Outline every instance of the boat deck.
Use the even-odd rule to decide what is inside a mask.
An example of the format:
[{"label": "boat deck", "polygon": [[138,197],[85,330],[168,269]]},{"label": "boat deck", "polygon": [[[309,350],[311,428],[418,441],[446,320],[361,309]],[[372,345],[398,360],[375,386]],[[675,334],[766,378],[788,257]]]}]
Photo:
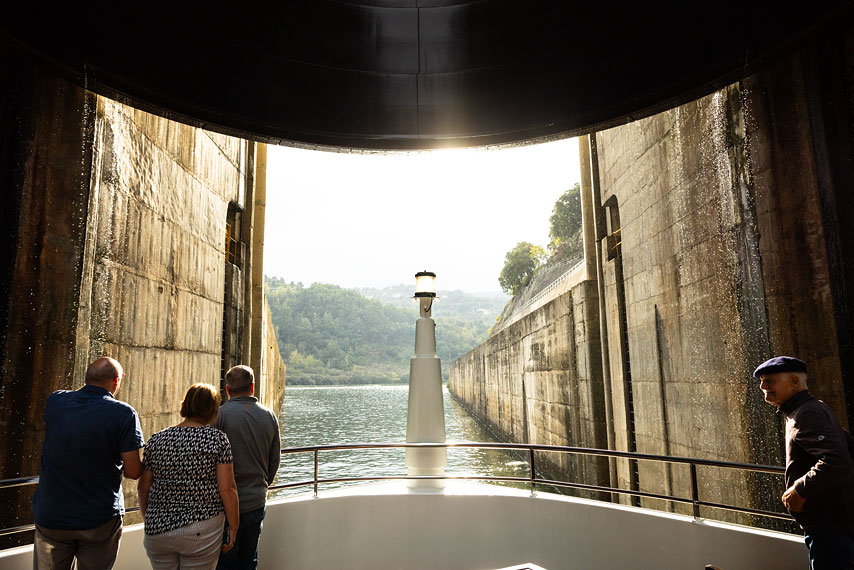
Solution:
[{"label": "boat deck", "polygon": [[[527,491],[464,481],[447,481],[446,489],[411,491],[402,480],[389,483],[361,485],[323,493],[318,497],[308,494],[269,502],[261,540],[259,568],[363,569],[485,570],[503,568],[586,569],[702,569],[711,564],[727,570],[801,570],[809,563],[802,537],[663,512],[539,492],[534,495]],[[116,567],[122,570],[148,570],[150,566],[142,545],[142,525],[126,527]],[[31,546],[0,552],[0,570],[28,570],[32,567]]]}]

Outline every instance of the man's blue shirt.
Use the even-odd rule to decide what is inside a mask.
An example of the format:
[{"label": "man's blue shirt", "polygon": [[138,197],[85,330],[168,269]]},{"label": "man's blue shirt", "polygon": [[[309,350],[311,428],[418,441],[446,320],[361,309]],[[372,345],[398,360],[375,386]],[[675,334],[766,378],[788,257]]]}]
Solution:
[{"label": "man's blue shirt", "polygon": [[36,524],[45,528],[63,530],[80,530],[98,527],[116,516],[124,514],[124,504],[121,486],[123,464],[120,453],[139,450],[145,444],[138,416],[133,407],[114,398],[107,389],[87,384],[78,391],[59,390],[48,397],[45,409],[45,437],[42,451],[39,483],[33,501],[33,513]]}]

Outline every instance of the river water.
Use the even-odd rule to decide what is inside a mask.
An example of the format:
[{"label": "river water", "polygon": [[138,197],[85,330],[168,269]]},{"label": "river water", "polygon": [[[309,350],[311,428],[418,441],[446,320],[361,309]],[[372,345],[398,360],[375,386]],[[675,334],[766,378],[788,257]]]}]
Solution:
[{"label": "river water", "polygon": [[[283,448],[326,444],[405,442],[408,386],[384,385],[362,386],[288,386],[280,416]],[[406,475],[403,448],[321,452],[319,464],[319,478]],[[508,451],[496,450],[449,449],[447,474],[528,477],[528,465]],[[447,442],[491,442],[498,440],[479,424],[451,396],[443,386]],[[287,483],[310,480],[313,476],[313,454],[284,454],[276,483]],[[284,496],[309,491],[311,486],[293,489],[272,491],[271,497]],[[343,486],[353,483],[331,483],[320,486],[321,491]]]}]

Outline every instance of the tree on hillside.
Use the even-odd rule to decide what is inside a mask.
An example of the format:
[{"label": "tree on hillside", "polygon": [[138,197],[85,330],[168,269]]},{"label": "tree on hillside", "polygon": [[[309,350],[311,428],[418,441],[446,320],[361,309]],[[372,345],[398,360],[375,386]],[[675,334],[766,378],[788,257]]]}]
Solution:
[{"label": "tree on hillside", "polygon": [[551,262],[572,257],[581,253],[583,248],[581,234],[582,219],[580,199],[580,186],[577,182],[573,187],[563,193],[555,203],[550,220],[550,236],[551,240],[548,247],[551,254]]},{"label": "tree on hillside", "polygon": [[545,250],[528,242],[519,242],[505,257],[505,264],[499,276],[499,284],[505,292],[514,296],[525,286],[529,283],[545,259]]}]

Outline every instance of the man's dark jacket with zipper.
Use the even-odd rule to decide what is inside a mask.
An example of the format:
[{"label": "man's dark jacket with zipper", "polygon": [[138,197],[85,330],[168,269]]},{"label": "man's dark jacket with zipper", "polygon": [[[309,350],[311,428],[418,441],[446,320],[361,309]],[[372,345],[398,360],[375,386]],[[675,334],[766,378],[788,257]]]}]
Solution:
[{"label": "man's dark jacket with zipper", "polygon": [[854,462],[851,457],[854,446],[854,438],[840,426],[838,419],[827,405],[804,390],[794,395],[780,406],[780,412],[786,417],[786,457],[785,480],[787,489],[794,486],[801,497],[805,500],[802,512],[792,514],[808,535],[810,531],[824,531],[854,533]]}]

